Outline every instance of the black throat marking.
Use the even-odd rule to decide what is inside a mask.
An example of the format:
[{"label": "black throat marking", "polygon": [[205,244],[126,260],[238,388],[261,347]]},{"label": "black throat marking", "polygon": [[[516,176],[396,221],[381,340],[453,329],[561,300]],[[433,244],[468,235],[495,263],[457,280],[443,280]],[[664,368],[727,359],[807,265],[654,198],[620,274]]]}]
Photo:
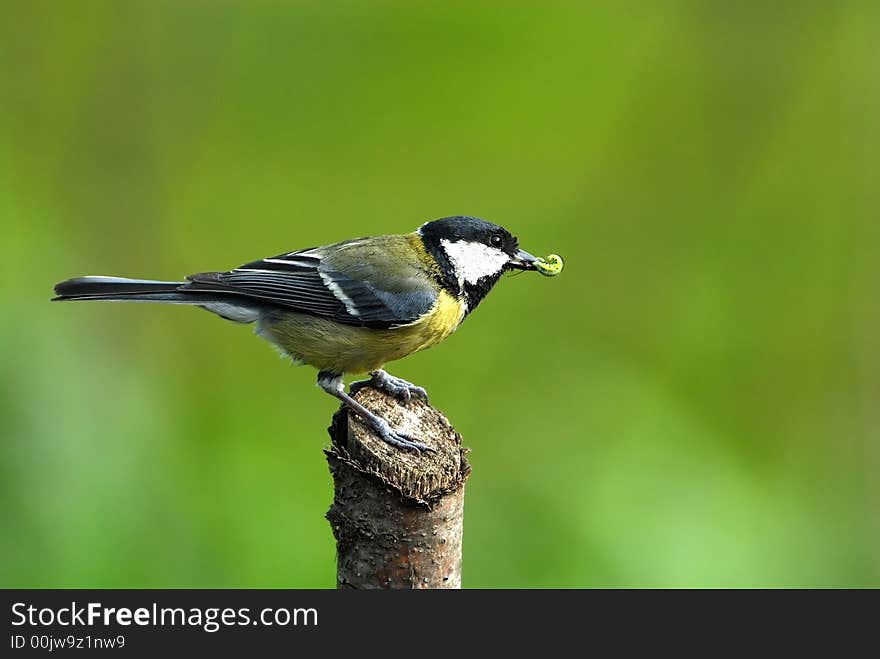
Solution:
[{"label": "black throat marking", "polygon": [[467,304],[466,315],[472,312],[502,276],[502,271],[494,274],[482,277],[474,284],[464,283],[464,293]]}]

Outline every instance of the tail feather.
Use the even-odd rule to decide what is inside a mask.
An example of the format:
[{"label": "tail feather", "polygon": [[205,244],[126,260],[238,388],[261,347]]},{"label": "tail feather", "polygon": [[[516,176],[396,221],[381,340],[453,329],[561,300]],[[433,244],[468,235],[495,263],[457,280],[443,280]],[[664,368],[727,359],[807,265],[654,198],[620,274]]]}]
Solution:
[{"label": "tail feather", "polygon": [[228,320],[241,323],[252,323],[259,319],[263,304],[239,295],[224,293],[179,290],[186,283],[99,276],[86,276],[60,282],[53,288],[56,295],[51,301],[67,301],[84,300],[107,301],[151,302],[194,305],[203,308]]},{"label": "tail feather", "polygon": [[184,301],[185,297],[177,291],[184,282],[174,282],[132,279],[115,277],[95,276],[88,276],[71,279],[58,283],[54,288],[57,297],[53,298],[54,301],[94,299],[95,300],[111,300],[115,299],[124,300]]}]

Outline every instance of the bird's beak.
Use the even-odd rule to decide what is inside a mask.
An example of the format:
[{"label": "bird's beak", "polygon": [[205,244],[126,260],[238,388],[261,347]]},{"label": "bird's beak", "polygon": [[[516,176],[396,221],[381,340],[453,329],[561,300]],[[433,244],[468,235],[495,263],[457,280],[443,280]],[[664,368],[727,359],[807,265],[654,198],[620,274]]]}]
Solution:
[{"label": "bird's beak", "polygon": [[536,257],[523,250],[518,250],[515,256],[510,258],[507,263],[508,267],[520,270],[536,270]]}]

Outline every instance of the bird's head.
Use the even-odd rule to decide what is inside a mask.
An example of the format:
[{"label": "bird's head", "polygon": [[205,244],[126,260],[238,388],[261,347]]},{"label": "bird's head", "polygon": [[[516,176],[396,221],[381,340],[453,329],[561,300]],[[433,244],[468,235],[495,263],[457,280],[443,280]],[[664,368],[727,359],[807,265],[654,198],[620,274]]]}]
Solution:
[{"label": "bird's head", "polygon": [[517,239],[504,228],[481,219],[467,216],[456,216],[431,221],[421,226],[418,231],[427,251],[437,262],[441,275],[441,284],[456,296],[464,296],[469,311],[473,310],[499,279],[504,272],[512,270],[536,270],[537,258],[525,251],[519,249]]}]

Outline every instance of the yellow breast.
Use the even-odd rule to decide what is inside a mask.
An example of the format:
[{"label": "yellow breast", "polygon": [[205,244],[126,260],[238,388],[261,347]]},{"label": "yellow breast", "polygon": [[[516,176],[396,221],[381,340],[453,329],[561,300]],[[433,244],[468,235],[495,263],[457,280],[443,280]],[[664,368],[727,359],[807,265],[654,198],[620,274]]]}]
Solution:
[{"label": "yellow breast", "polygon": [[278,346],[291,357],[320,369],[344,373],[363,373],[378,369],[383,365],[439,343],[457,329],[465,314],[465,305],[445,291],[441,291],[434,306],[425,314],[409,324],[389,329],[375,329],[345,325],[328,319],[287,311],[279,319],[265,323],[258,328],[259,334]]}]

